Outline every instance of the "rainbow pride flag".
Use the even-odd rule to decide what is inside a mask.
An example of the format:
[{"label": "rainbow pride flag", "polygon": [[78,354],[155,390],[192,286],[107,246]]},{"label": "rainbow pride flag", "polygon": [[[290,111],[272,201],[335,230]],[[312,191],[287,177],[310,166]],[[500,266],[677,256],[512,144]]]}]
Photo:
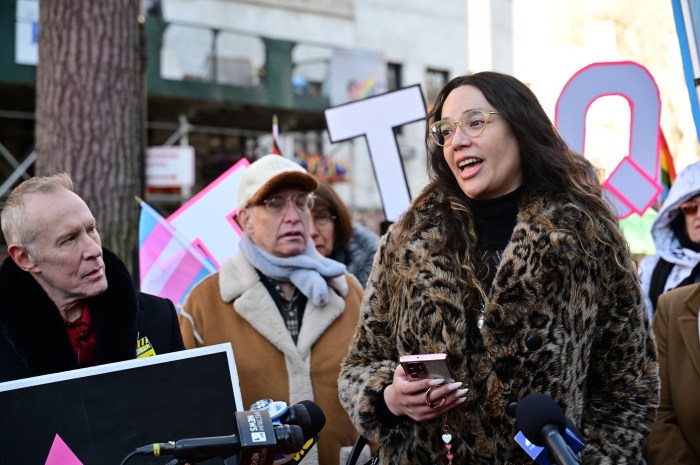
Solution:
[{"label": "rainbow pride flag", "polygon": [[663,202],[668,195],[670,189],[676,177],[676,173],[673,158],[668,147],[667,142],[662,129],[659,127],[659,142],[658,147],[660,163],[660,174],[659,178],[662,189],[663,189],[658,198],[657,203],[659,207],[663,204]]},{"label": "rainbow pride flag", "polygon": [[214,264],[199,249],[195,247],[147,203],[139,199],[141,210],[139,222],[139,255],[140,289],[143,292],[170,299],[178,309],[191,289],[204,278],[217,270]]}]

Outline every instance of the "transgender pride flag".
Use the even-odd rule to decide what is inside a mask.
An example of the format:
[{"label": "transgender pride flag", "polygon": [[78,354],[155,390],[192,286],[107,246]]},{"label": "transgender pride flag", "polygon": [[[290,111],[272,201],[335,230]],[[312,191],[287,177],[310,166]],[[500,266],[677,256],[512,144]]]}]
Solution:
[{"label": "transgender pride flag", "polygon": [[139,249],[140,291],[170,299],[178,306],[183,303],[189,291],[202,279],[217,270],[210,260],[200,251],[174,229],[163,217],[144,201],[140,200],[141,210],[139,225]]}]

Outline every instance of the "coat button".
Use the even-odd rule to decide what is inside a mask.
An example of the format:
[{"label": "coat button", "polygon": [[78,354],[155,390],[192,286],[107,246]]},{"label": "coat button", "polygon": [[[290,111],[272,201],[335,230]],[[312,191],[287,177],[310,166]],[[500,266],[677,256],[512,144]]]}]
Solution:
[{"label": "coat button", "polygon": [[518,405],[518,401],[512,401],[507,405],[506,409],[506,413],[511,417],[515,418]]},{"label": "coat button", "polygon": [[533,351],[538,350],[542,345],[542,340],[539,336],[535,335],[529,335],[526,340],[526,344],[527,348]]}]

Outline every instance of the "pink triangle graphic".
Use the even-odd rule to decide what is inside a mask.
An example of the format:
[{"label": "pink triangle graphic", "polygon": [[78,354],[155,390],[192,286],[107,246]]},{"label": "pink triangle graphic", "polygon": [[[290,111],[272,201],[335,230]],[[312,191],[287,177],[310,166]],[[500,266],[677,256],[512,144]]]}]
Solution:
[{"label": "pink triangle graphic", "polygon": [[44,465],[83,465],[82,463],[75,455],[60,437],[57,433],[46,461]]}]

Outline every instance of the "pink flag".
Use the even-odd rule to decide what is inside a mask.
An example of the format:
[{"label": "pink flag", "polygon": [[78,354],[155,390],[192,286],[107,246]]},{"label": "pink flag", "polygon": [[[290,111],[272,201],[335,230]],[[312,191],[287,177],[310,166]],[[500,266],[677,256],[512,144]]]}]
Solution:
[{"label": "pink flag", "polygon": [[165,219],[146,203],[141,200],[141,212],[139,224],[139,255],[140,287],[143,292],[167,298],[177,304],[181,304],[189,292],[189,290],[205,277],[216,271],[216,266],[197,248],[192,246],[189,241],[180,235]]}]

